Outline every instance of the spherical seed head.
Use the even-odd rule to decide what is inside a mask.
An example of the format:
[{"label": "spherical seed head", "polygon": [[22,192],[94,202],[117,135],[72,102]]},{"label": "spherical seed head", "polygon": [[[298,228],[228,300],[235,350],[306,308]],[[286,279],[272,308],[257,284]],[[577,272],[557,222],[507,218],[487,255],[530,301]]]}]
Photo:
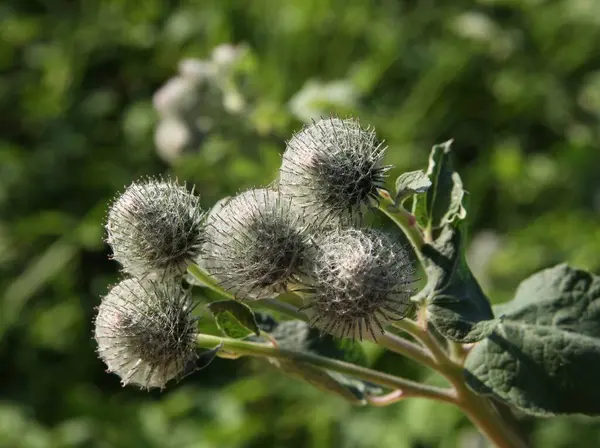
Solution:
[{"label": "spherical seed head", "polygon": [[121,379],[122,385],[135,384],[147,389],[163,388],[168,381],[181,378],[187,368],[197,357],[195,343],[196,325],[191,313],[193,309],[189,293],[183,290],[180,283],[174,280],[158,282],[154,280],[130,278],[122,281],[111,289],[101,302],[95,321],[95,336],[98,346],[98,354],[108,367],[108,371],[116,373]]},{"label": "spherical seed head", "polygon": [[193,259],[199,254],[204,240],[203,223],[204,214],[199,205],[199,198],[174,181],[150,178],[130,185],[126,190],[110,207],[106,224],[108,244],[112,247],[114,259],[121,263],[125,271],[135,276],[143,276],[149,274],[156,274],[166,278],[180,275],[185,272],[187,262]]},{"label": "spherical seed head", "polygon": [[364,230],[351,228],[333,230],[327,233],[316,242],[314,251],[310,284],[311,293],[308,298],[307,309],[311,318],[311,323],[324,331],[340,337],[362,338],[366,334],[376,339],[378,334],[383,333],[385,324],[390,320],[401,319],[409,311],[412,278],[414,271],[408,259],[408,254],[399,242],[382,231],[371,229]]},{"label": "spherical seed head", "polygon": [[388,167],[382,164],[384,154],[386,147],[377,142],[374,130],[362,128],[357,120],[349,119],[330,118],[318,121],[296,133],[288,143],[284,153],[279,179],[279,187],[284,194],[293,196],[295,200],[315,213],[321,215],[325,213],[336,217],[349,218],[360,218],[373,199],[377,200],[377,188],[383,188]]},{"label": "spherical seed head", "polygon": [[290,198],[284,198],[277,191],[266,189],[252,189],[232,198],[208,215],[206,227],[206,242],[200,263],[220,284],[223,288],[232,292],[239,299],[260,299],[270,297],[285,290],[289,282],[295,281],[302,268],[309,241],[308,228],[304,223],[300,210],[294,207]]}]

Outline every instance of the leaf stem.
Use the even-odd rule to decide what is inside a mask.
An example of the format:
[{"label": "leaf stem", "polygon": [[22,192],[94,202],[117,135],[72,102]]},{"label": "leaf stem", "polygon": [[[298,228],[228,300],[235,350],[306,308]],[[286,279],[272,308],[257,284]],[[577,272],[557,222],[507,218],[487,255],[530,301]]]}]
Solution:
[{"label": "leaf stem", "polygon": [[367,396],[367,402],[371,405],[377,407],[381,407],[388,406],[411,396],[402,390],[396,390],[392,392],[385,395],[377,396]]},{"label": "leaf stem", "polygon": [[399,389],[414,397],[428,398],[449,403],[456,403],[456,395],[453,390],[436,387],[419,383],[349,363],[312,354],[279,348],[264,344],[244,341],[203,334],[198,334],[197,339],[198,346],[204,348],[212,348],[223,343],[222,349],[228,352],[243,355],[280,359],[308,364],[320,368],[341,373],[392,389]]},{"label": "leaf stem", "polygon": [[[237,300],[235,295],[219,286],[209,274],[196,264],[190,263],[187,268],[188,272],[209,289],[218,294],[228,299]],[[256,301],[256,305],[302,320],[306,321],[307,317],[302,313],[298,311],[296,307],[276,299],[264,299]]]},{"label": "leaf stem", "polygon": [[406,339],[395,335],[388,331],[384,334],[377,337],[377,343],[382,346],[395,353],[402,355],[428,367],[435,369],[437,369],[437,363],[427,351],[417,345]]},{"label": "leaf stem", "polygon": [[391,326],[395,328],[411,335],[429,349],[435,360],[437,361],[435,365],[445,365],[450,361],[447,356],[444,350],[428,331],[416,322],[408,318],[407,318],[394,322]]},{"label": "leaf stem", "polygon": [[380,190],[380,196],[381,200],[378,206],[379,210],[391,219],[403,232],[413,247],[415,253],[424,267],[426,263],[422,255],[422,247],[426,244],[423,235],[417,225],[415,216],[406,210],[400,205],[396,205],[388,193],[384,193]]}]

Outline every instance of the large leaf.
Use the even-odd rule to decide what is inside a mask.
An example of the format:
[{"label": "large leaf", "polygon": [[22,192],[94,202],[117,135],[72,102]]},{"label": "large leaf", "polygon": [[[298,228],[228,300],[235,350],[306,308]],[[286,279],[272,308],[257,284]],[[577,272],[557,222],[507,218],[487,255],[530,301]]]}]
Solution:
[{"label": "large leaf", "polygon": [[427,190],[426,194],[415,195],[413,199],[413,212],[420,227],[434,230],[466,217],[466,211],[463,205],[464,190],[461,178],[452,168],[450,155],[452,140],[433,146],[430,156],[428,169],[426,174],[432,184]]},{"label": "large leaf", "polygon": [[[312,328],[305,322],[296,320],[279,323],[257,312],[257,319],[262,330],[269,331],[276,340],[280,347],[291,350],[311,353],[365,366],[367,362],[364,352],[359,344],[352,341],[336,339],[328,335],[321,336],[319,331]],[[355,404],[366,404],[366,394],[376,394],[382,392],[379,387],[363,381],[335,372],[331,372],[299,362],[278,360],[272,362],[285,372],[301,379],[325,391],[334,393]]]},{"label": "large leaf", "polygon": [[459,228],[447,224],[433,243],[425,245],[421,250],[426,261],[426,269],[428,277],[428,283],[415,300],[426,300],[429,320],[443,336],[453,341],[465,343],[475,342],[484,338],[491,333],[498,322],[494,318],[492,310],[488,300],[470,270],[464,257],[462,246],[462,234]]},{"label": "large leaf", "polygon": [[258,336],[260,332],[258,325],[253,312],[248,306],[240,302],[234,300],[218,301],[211,303],[207,306],[214,316],[218,327],[227,336],[233,338],[243,338],[248,336],[253,333]]},{"label": "large leaf", "polygon": [[529,413],[543,415],[580,413],[590,415],[600,415],[600,389],[596,387],[598,374],[600,370],[600,277],[563,264],[537,273],[522,283],[512,301],[501,308],[500,323],[491,336],[474,347],[466,360],[466,376],[469,385],[477,392],[495,396]]}]

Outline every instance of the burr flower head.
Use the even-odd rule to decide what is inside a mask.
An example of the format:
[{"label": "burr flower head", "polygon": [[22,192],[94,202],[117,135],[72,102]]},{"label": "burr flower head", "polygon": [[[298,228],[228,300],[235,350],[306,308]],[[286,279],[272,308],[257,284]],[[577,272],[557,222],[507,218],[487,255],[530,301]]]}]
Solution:
[{"label": "burr flower head", "polygon": [[189,293],[183,290],[180,283],[174,280],[158,282],[148,279],[137,279],[131,278],[122,281],[111,289],[101,302],[95,321],[95,338],[97,342],[99,356],[106,364],[109,372],[114,372],[120,377],[123,385],[134,384],[146,389],[155,388],[163,388],[169,380],[182,378],[187,367],[197,358],[195,343],[196,325],[191,313],[193,309]]},{"label": "burr flower head", "polygon": [[199,205],[199,198],[174,181],[149,178],[140,182],[131,184],[121,196],[116,199],[109,209],[106,226],[108,244],[112,247],[114,259],[120,263],[125,271],[135,276],[143,276],[149,274],[155,274],[166,278],[180,275],[185,272],[187,262],[195,258],[200,251],[204,240],[203,223],[204,214]]},{"label": "burr flower head", "polygon": [[290,281],[295,281],[302,268],[309,241],[309,236],[299,209],[293,207],[291,200],[280,195],[277,191],[266,189],[252,189],[228,200],[209,214],[206,224],[206,243],[199,263],[216,279],[223,288],[230,291],[239,299],[263,299],[284,291]]},{"label": "burr flower head", "polygon": [[408,254],[396,240],[382,231],[371,229],[365,230],[351,228],[332,230],[321,237],[315,245],[310,280],[310,291],[305,308],[311,317],[311,324],[320,328],[324,331],[340,337],[361,338],[367,334],[376,339],[377,334],[383,333],[385,324],[390,320],[403,318],[409,309],[412,278],[414,271],[408,259]]},{"label": "burr flower head", "polygon": [[324,214],[345,218],[360,217],[373,199],[377,200],[377,189],[383,187],[388,167],[382,164],[386,147],[377,142],[374,130],[362,128],[356,119],[329,118],[315,122],[294,135],[287,145],[279,175],[279,185],[282,192],[295,198],[297,202],[320,216]]}]

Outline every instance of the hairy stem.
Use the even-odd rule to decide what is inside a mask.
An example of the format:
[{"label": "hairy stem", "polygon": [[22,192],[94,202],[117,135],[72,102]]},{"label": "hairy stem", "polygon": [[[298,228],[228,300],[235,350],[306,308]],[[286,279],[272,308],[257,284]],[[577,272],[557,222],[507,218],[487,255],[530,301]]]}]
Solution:
[{"label": "hairy stem", "polygon": [[222,343],[222,350],[241,355],[281,359],[307,364],[320,368],[341,373],[386,387],[395,390],[401,390],[410,396],[428,398],[449,403],[456,403],[456,396],[453,390],[426,385],[349,363],[305,352],[301,352],[274,347],[269,345],[219,337],[210,335],[201,334],[196,337],[198,346],[204,348],[213,348]]}]

